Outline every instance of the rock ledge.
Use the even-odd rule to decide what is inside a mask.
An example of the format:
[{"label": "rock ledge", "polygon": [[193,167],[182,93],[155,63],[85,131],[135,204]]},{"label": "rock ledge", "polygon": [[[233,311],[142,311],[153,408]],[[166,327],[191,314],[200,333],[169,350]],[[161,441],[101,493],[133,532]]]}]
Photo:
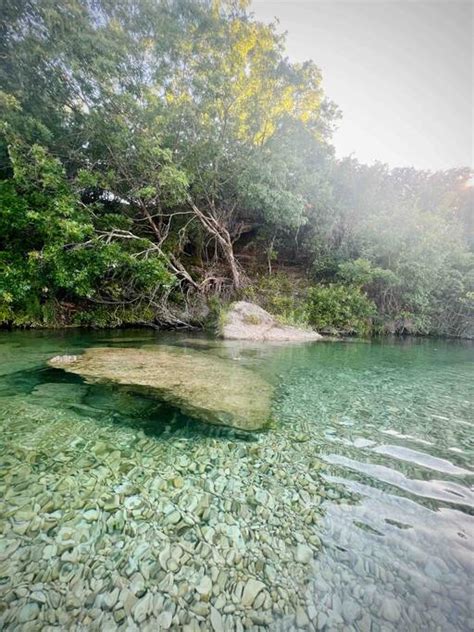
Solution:
[{"label": "rock ledge", "polygon": [[249,431],[259,430],[268,426],[271,419],[272,386],[256,373],[230,360],[226,360],[198,351],[183,348],[160,345],[152,348],[89,348],[82,355],[56,356],[48,361],[49,366],[81,375],[87,382],[120,384],[139,391],[145,391],[171,404],[189,415],[207,423],[228,426]]}]

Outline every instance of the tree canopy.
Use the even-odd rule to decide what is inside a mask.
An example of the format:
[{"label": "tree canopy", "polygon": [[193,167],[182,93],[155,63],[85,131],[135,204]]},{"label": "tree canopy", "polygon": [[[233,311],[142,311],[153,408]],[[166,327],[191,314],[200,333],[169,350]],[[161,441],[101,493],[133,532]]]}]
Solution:
[{"label": "tree canopy", "polygon": [[336,160],[330,138],[339,117],[338,109],[323,93],[321,71],[312,61],[296,65],[285,56],[285,40],[273,27],[254,20],[247,2],[192,0],[13,0],[2,3],[0,30],[0,321],[9,324],[119,324],[127,321],[154,324],[188,324],[201,320],[194,308],[213,296],[230,297],[246,291],[256,273],[291,264],[312,283],[327,287],[322,294],[313,291],[307,302],[316,315],[328,297],[340,302],[342,287],[371,303],[363,312],[366,324],[381,329],[462,335],[467,331],[472,303],[472,191],[467,168],[440,173],[362,165],[353,159]]}]

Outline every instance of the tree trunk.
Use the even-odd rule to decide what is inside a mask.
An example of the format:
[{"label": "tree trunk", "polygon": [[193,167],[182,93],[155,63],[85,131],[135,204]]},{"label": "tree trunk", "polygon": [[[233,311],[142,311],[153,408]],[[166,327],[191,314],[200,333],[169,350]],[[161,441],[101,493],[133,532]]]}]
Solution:
[{"label": "tree trunk", "polygon": [[233,252],[233,248],[228,231],[225,231],[226,234],[224,240],[221,244],[226,259],[230,268],[232,277],[233,285],[235,289],[240,289],[241,285],[241,277],[238,265]]},{"label": "tree trunk", "polygon": [[225,259],[229,266],[231,273],[234,289],[239,289],[242,284],[241,275],[238,264],[234,256],[232,241],[228,230],[214,216],[204,214],[189,197],[188,201],[193,211],[207,231],[214,236],[222,251]]}]

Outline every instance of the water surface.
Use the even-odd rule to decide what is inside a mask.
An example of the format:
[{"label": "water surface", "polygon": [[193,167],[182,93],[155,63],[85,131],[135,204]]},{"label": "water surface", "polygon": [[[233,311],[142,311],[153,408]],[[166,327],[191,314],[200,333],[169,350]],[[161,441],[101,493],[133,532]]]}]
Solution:
[{"label": "water surface", "polygon": [[[472,374],[473,347],[469,343],[421,340],[306,344],[273,346],[217,342],[200,337],[139,331],[117,332],[0,332],[0,401],[3,541],[0,550],[1,626],[5,629],[151,630],[164,629],[187,630],[474,630],[472,607],[474,508]],[[202,424],[159,402],[122,387],[87,384],[79,377],[46,367],[46,359],[59,353],[78,353],[90,346],[142,346],[162,344],[186,345],[254,370],[275,386],[274,428],[262,434],[251,435]]]}]

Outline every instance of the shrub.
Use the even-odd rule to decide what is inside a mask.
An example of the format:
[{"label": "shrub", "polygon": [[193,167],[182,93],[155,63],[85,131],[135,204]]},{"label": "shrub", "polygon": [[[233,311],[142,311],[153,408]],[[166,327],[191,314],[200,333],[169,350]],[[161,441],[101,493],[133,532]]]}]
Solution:
[{"label": "shrub", "polygon": [[376,312],[375,304],[358,288],[354,286],[345,286],[337,284],[332,284],[327,286],[316,286],[309,291],[308,302],[308,315],[309,323],[320,331],[335,331],[347,334],[369,334],[372,327],[372,319]]},{"label": "shrub", "polygon": [[303,276],[290,276],[284,272],[276,272],[271,275],[260,275],[254,282],[244,290],[242,298],[256,303],[276,317],[284,324],[299,326],[308,325],[307,302],[308,283]]}]

